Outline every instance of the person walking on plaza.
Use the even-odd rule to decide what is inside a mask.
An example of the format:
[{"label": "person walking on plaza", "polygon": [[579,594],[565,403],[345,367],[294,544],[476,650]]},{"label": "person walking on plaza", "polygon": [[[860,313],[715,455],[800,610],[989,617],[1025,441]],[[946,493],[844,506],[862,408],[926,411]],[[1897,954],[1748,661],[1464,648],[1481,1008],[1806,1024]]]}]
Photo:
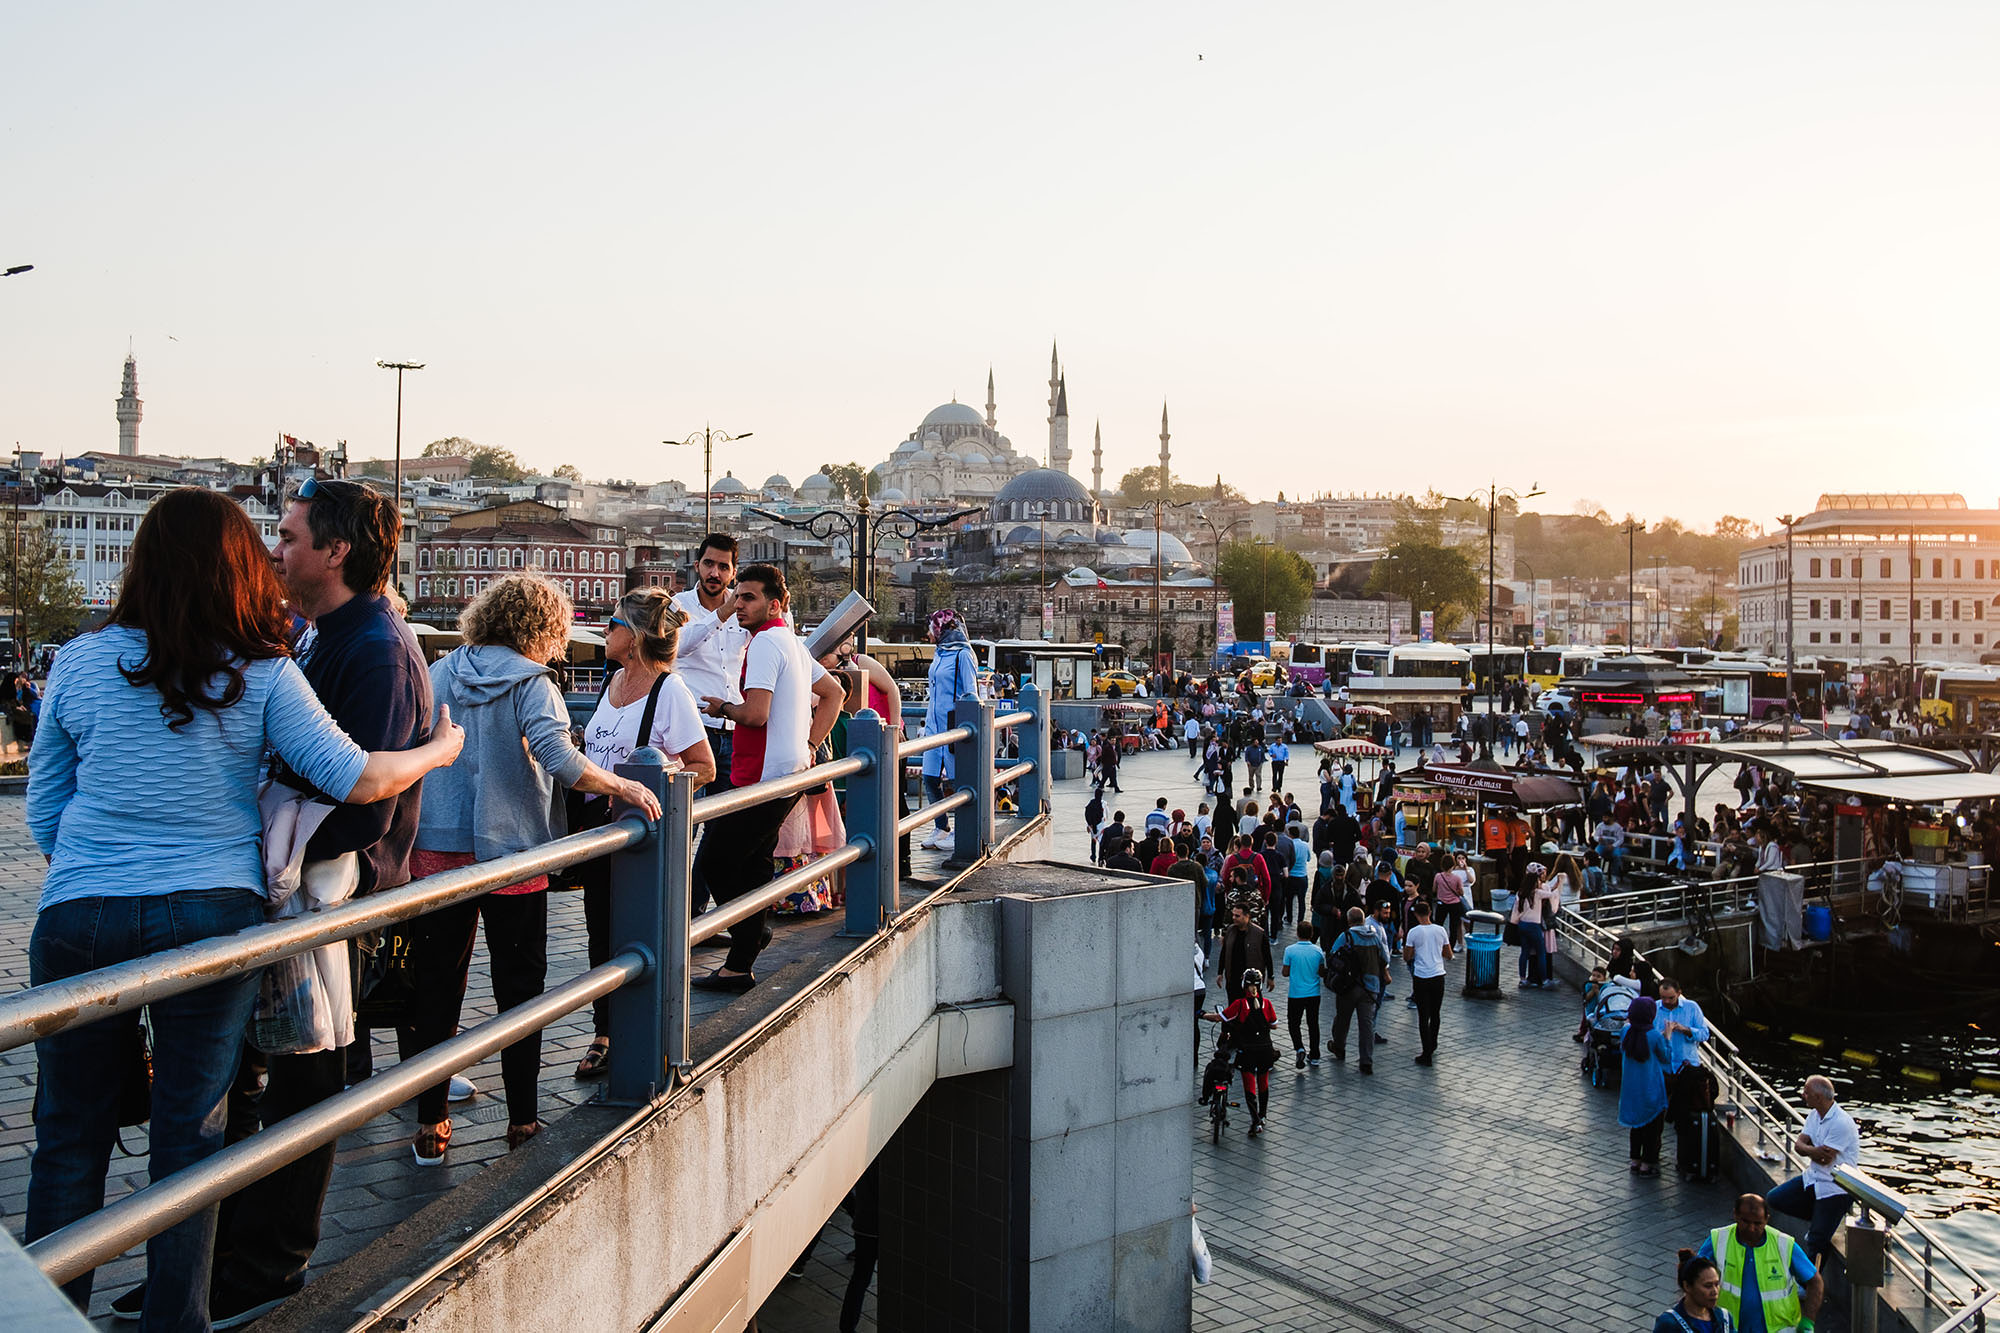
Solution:
[{"label": "person walking on plaza", "polygon": [[[739,571],[734,618],[750,633],[737,704],[721,696],[704,697],[703,711],[736,724],[732,740],[733,781],[738,787],[789,776],[811,766],[815,748],[831,731],[844,699],[844,685],[813,660],[786,621],[787,591],[783,575],[772,565],[752,564]],[[732,811],[711,822],[695,860],[695,871],[704,876],[719,904],[762,889],[774,876],[773,852],[784,821],[799,797],[795,794]],[[768,910],[759,910],[730,928],[728,953],[722,966],[690,983],[704,990],[743,991],[755,984],[754,963],[763,946]]]},{"label": "person walking on plaza", "polygon": [[1242,1079],[1245,1105],[1251,1111],[1250,1138],[1261,1134],[1268,1113],[1269,1071],[1276,1062],[1277,1054],[1272,1038],[1276,1022],[1276,1009],[1264,995],[1264,972],[1254,968],[1246,971],[1242,976],[1243,993],[1220,1011],[1203,1015],[1207,1020],[1228,1023],[1230,1043]]},{"label": "person walking on plaza", "polygon": [[[673,605],[685,619],[678,639],[675,669],[695,699],[713,696],[740,704],[739,680],[750,634],[735,619],[733,596],[738,554],[737,540],[723,532],[706,533],[696,554],[694,586],[672,596]],[[732,789],[732,723],[722,716],[702,715],[716,774],[706,786],[706,794],[713,795]],[[691,884],[693,911],[702,911],[711,898],[708,886],[697,878]]]},{"label": "person walking on plaza", "polygon": [[[978,666],[958,612],[942,608],[931,615],[927,632],[935,653],[929,669],[926,734],[935,734],[952,729],[957,701],[978,695]],[[929,749],[922,756],[923,786],[927,802],[935,803],[949,794],[954,773],[953,746]],[[953,847],[948,813],[936,815],[932,833],[917,846],[931,850],[945,850]],[[1106,782],[1115,791],[1120,790],[1117,781],[1118,737],[1114,734],[1106,736],[1100,764]]]},{"label": "person walking on plaza", "polygon": [[[675,667],[685,615],[662,590],[641,588],[622,597],[605,633],[606,660],[619,668],[607,680],[594,713],[584,729],[584,754],[600,769],[610,774],[642,746],[657,749],[674,765],[691,774],[698,790],[713,781],[717,769],[712,742],[727,735],[707,729],[684,677]],[[610,957],[610,861],[601,857],[572,868],[572,877],[581,884],[587,931],[588,965],[599,966]],[[605,996],[593,1004],[593,1039],[576,1068],[576,1077],[588,1079],[608,1073],[610,1000]],[[603,826],[612,821],[613,801],[607,796],[585,795],[571,801],[568,833]]]},{"label": "person walking on plaza", "polygon": [[1645,996],[1631,1001],[1627,1028],[1620,1042],[1622,1065],[1618,1120],[1629,1132],[1629,1169],[1633,1174],[1650,1177],[1659,1175],[1658,1163],[1668,1099],[1665,1074],[1669,1056],[1666,1040],[1653,1026],[1655,1002]]},{"label": "person walking on plaza", "polygon": [[1656,1320],[1652,1333],[1737,1333],[1737,1325],[1729,1313],[1718,1308],[1721,1289],[1720,1273],[1714,1260],[1696,1255],[1692,1250],[1682,1249],[1677,1267],[1677,1281],[1681,1294],[1680,1300]]},{"label": "person walking on plaza", "polygon": [[1413,1063],[1428,1067],[1434,1062],[1441,1021],[1441,1009],[1445,990],[1446,964],[1455,956],[1448,930],[1433,923],[1431,905],[1420,898],[1414,908],[1417,922],[1406,935],[1403,953],[1410,970],[1412,992],[1417,1006],[1421,1050]]},{"label": "person walking on plaza", "polygon": [[[1283,962],[1287,979],[1287,1023],[1295,1051],[1295,1068],[1302,1069],[1320,1064],[1320,1043],[1319,1020],[1322,970],[1325,962],[1324,953],[1314,941],[1316,933],[1311,921],[1300,921],[1297,940],[1284,951]],[[1309,1034],[1310,1044],[1300,1038],[1302,1018]]]},{"label": "person walking on plaza", "polygon": [[1281,737],[1268,747],[1267,755],[1271,765],[1271,791],[1276,792],[1283,788],[1285,774],[1290,756],[1290,748]]},{"label": "person walking on plaza", "polygon": [[1373,1060],[1375,1013],[1388,977],[1388,957],[1378,936],[1366,926],[1367,916],[1359,907],[1348,909],[1347,928],[1327,953],[1327,988],[1333,992],[1336,1006],[1330,1043],[1335,1062],[1345,1062],[1349,1022],[1358,1019],[1358,1068],[1363,1075],[1373,1073]]},{"label": "person walking on plaza", "polygon": [[[279,524],[275,556],[292,608],[309,623],[294,647],[301,670],[334,720],[365,749],[412,749],[428,735],[433,700],[423,654],[388,591],[402,526],[394,501],[361,483],[313,478],[300,485]],[[212,1306],[219,1319],[271,1306],[298,1289],[320,1237],[322,1204],[332,1176],[336,1145],[328,1143],[247,1186],[221,1204]],[[345,1048],[269,1056],[262,1094],[257,1093],[247,1046],[244,1072],[232,1090],[227,1140],[273,1124],[323,1101],[367,1074],[372,1046],[365,1031]],[[387,804],[339,807],[323,822],[305,850],[307,863],[353,858],[356,897],[406,884],[423,794],[418,786]]]},{"label": "person walking on plaza", "polygon": [[1267,976],[1272,970],[1272,958],[1268,936],[1256,919],[1261,913],[1261,905],[1255,893],[1240,877],[1226,880],[1232,922],[1223,933],[1218,961],[1218,975],[1229,999],[1235,1000],[1243,994],[1242,976],[1252,968]]},{"label": "person walking on plaza", "polygon": [[1267,752],[1261,737],[1253,737],[1243,750],[1243,756],[1246,766],[1248,778],[1248,790],[1253,791],[1264,789],[1264,768]]},{"label": "person walking on plaza", "polygon": [[[563,654],[573,620],[572,605],[555,584],[538,573],[511,573],[480,593],[458,619],[464,643],[429,668],[435,699],[454,710],[466,729],[469,762],[429,782],[410,862],[414,875],[428,876],[539,846],[563,834],[555,800],[558,787],[605,795],[658,819],[661,805],[651,790],[591,762],[571,741],[568,710],[549,662]],[[414,922],[410,953],[415,992],[398,1035],[399,1057],[407,1061],[457,1032],[476,938],[483,921],[496,1010],[504,1012],[544,993],[547,969],[548,876],[539,875],[427,913]],[[541,1033],[535,1030],[502,1051],[510,1151],[538,1133]],[[453,1134],[444,1082],[419,1093],[413,1158],[420,1167],[442,1166]],[[679,705],[670,742],[684,751],[707,745],[689,699]]]},{"label": "person walking on plaza", "polygon": [[1717,1309],[1725,1312],[1742,1333],[1812,1333],[1824,1296],[1824,1278],[1804,1249],[1784,1233],[1768,1227],[1768,1208],[1762,1195],[1747,1192],[1736,1199],[1733,1224],[1713,1229],[1700,1243],[1696,1255],[1716,1262],[1721,1279]]},{"label": "person walking on plaza", "polygon": [[1698,1004],[1685,996],[1676,979],[1662,976],[1658,988],[1659,999],[1654,1022],[1668,1046],[1667,1084],[1675,1126],[1680,1174],[1690,1175],[1690,1164],[1698,1160],[1700,1144],[1699,1114],[1712,1106],[1713,1092],[1708,1071],[1703,1067],[1700,1046],[1708,1040],[1711,1031]]},{"label": "person walking on plaza", "polygon": [[1808,1256],[1823,1267],[1834,1233],[1856,1200],[1832,1178],[1833,1166],[1857,1166],[1860,1143],[1857,1125],[1845,1108],[1838,1105],[1831,1080],[1820,1074],[1806,1078],[1801,1097],[1810,1110],[1793,1146],[1809,1162],[1803,1174],[1780,1184],[1765,1196],[1771,1210],[1809,1221],[1804,1243]]},{"label": "person walking on plaza", "polygon": [[[55,658],[29,769],[24,823],[48,862],[28,949],[29,983],[37,986],[261,924],[267,907],[259,800],[264,754],[273,748],[289,772],[349,810],[387,805],[457,755],[464,734],[446,718],[416,717],[423,743],[367,753],[342,732],[292,657],[285,593],[257,527],[235,500],[216,492],[183,487],[159,497],[141,521],[108,623],[65,644]],[[140,1040],[137,1013],[128,1012],[37,1039],[35,1147],[28,1174],[24,1239],[31,1242],[100,1210],[126,1083]],[[146,1006],[151,1031],[150,1176],[156,1182],[209,1156],[222,1147],[224,1098],[235,1077],[260,974],[248,969]],[[147,1277],[131,1311],[148,1330],[207,1330],[218,1209],[209,1205],[156,1235],[146,1245]],[[88,1307],[91,1273],[62,1287],[78,1307]],[[316,1240],[320,1193],[302,1200]]]}]

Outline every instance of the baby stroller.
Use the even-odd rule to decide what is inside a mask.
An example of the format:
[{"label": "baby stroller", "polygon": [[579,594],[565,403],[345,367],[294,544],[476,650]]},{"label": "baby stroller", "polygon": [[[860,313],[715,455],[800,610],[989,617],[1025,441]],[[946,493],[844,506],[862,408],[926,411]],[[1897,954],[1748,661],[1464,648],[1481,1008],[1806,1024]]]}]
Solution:
[{"label": "baby stroller", "polygon": [[1589,1027],[1581,1068],[1589,1077],[1591,1087],[1617,1089],[1622,1070],[1620,1046],[1631,1002],[1637,992],[1634,984],[1619,977],[1605,983],[1586,1013]]},{"label": "baby stroller", "polygon": [[1213,1142],[1219,1142],[1222,1130],[1228,1126],[1227,1110],[1234,1079],[1234,1064],[1227,1024],[1223,1024],[1218,1034],[1215,1053],[1204,1069],[1201,1082],[1202,1090],[1198,1104],[1209,1107]]}]

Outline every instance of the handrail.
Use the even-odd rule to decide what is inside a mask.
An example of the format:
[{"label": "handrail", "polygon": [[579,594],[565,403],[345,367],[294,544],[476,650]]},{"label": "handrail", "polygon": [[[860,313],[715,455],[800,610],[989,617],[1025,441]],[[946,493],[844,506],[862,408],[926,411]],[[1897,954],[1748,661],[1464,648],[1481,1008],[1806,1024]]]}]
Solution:
[{"label": "handrail", "polygon": [[454,869],[320,911],[260,925],[0,996],[0,1051],[12,1049],[76,1025],[133,1011],[151,1002],[205,986],[226,974],[260,967],[427,913],[499,887],[638,845],[649,836],[648,826],[633,815],[615,824],[558,839],[537,848]]},{"label": "handrail", "polygon": [[[955,712],[964,725],[898,744],[898,729],[867,710],[851,719],[849,757],[696,801],[690,774],[668,775],[657,760],[619,764],[619,775],[646,784],[660,799],[664,817],[651,826],[629,811],[616,823],[332,907],[0,997],[0,1051],[329,944],[338,943],[510,884],[598,857],[613,856],[612,930],[620,947],[611,960],[36,1242],[28,1251],[52,1282],[67,1281],[530,1033],[605,996],[611,998],[614,1042],[608,1099],[643,1108],[662,1097],[661,1071],[684,1076],[692,1067],[687,1045],[690,950],[816,880],[862,865],[848,880],[847,933],[878,934],[904,919],[898,897],[898,862],[882,842],[951,811],[963,809],[953,866],[974,866],[1001,844],[992,819],[1000,788],[1016,784],[1024,821],[1043,816],[1049,731],[1044,698],[1030,687],[1019,711],[995,719],[991,703],[960,699]],[[689,869],[695,830],[704,822],[847,777],[850,837],[842,847],[690,920]],[[953,745],[959,789],[906,818],[895,817],[904,757]],[[992,763],[993,734],[1022,727],[1021,761],[998,771]]]},{"label": "handrail", "polygon": [[[1922,1288],[1926,1304],[1946,1309],[1946,1300],[1960,1304],[1959,1316],[1977,1315],[1998,1294],[1983,1274],[1919,1218],[1908,1216],[1887,1231],[1888,1261],[1914,1286]],[[1710,1019],[1711,1062],[1707,1065],[1724,1085],[1725,1098],[1738,1115],[1747,1116],[1756,1135],[1755,1148],[1801,1171],[1806,1164],[1793,1143],[1807,1116],[1754,1068],[1740,1048]],[[1566,947],[1572,943],[1584,962],[1608,960],[1617,940],[1605,929],[1567,904],[1558,909],[1558,942]],[[1965,1326],[1957,1317],[1945,1328]],[[1638,961],[1645,962],[1645,953],[1634,950]]]}]

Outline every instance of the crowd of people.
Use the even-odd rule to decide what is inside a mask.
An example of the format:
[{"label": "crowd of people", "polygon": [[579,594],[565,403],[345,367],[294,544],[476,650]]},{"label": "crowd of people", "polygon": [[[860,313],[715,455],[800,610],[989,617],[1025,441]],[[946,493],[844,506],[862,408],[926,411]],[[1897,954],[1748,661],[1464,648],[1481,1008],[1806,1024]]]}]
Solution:
[{"label": "crowd of people", "polygon": [[[289,495],[273,553],[234,500],[207,490],[173,490],[148,509],[108,623],[65,644],[52,663],[45,696],[10,681],[9,706],[33,710],[26,824],[49,862],[28,952],[35,986],[530,848],[630,809],[659,817],[653,789],[616,771],[644,746],[710,792],[790,775],[835,752],[847,707],[867,706],[900,728],[901,694],[891,674],[844,643],[816,662],[789,623],[785,577],[769,564],[738,565],[734,539],[709,533],[685,593],[640,588],[620,598],[606,632],[607,680],[587,723],[574,727],[559,679],[575,611],[556,583],[529,571],[493,579],[462,613],[460,646],[428,664],[390,583],[401,523],[392,502],[366,485],[321,477]],[[546,983],[551,888],[580,888],[592,964],[611,950],[609,865],[602,860],[514,882],[418,917],[384,938],[325,946],[296,974],[250,969],[135,1012],[54,1033],[37,1041],[37,1120],[24,1235],[41,1238],[102,1207],[110,1148],[150,1078],[150,1171],[155,1180],[312,1107],[373,1072],[368,1028],[388,1003],[400,1055],[407,1060],[457,1033],[476,940],[483,927],[495,1005],[503,1011],[542,994]],[[146,1280],[111,1304],[146,1330],[237,1328],[299,1291],[316,1245],[335,1149],[328,1143],[158,1234],[147,1246]],[[843,842],[838,793],[823,790],[755,805],[706,823],[695,859],[696,910],[761,890],[779,871]],[[541,1039],[535,1032],[501,1052],[509,1150],[540,1133]],[[693,985],[745,991],[772,933],[768,911],[735,923],[722,962]],[[413,1165],[444,1165],[454,1136],[446,1084],[418,1095]],[[595,1078],[609,1071],[608,1007],[600,1003],[575,1075]],[[931,624],[943,669],[960,672],[963,623],[944,611]],[[977,685],[952,676],[932,692],[944,705]],[[949,781],[949,751],[933,751],[927,786]],[[92,1277],[65,1284],[72,1301],[87,1307]]]}]

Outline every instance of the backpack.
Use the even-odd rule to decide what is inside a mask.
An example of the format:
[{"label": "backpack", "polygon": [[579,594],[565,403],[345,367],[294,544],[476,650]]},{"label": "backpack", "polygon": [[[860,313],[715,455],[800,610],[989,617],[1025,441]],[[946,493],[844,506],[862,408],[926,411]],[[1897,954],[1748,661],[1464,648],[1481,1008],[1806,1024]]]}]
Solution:
[{"label": "backpack", "polygon": [[1373,950],[1377,947],[1372,939],[1365,946],[1357,941],[1351,928],[1343,936],[1340,942],[1326,956],[1322,966],[1323,983],[1326,989],[1338,997],[1366,984],[1367,976],[1361,954],[1363,949]]}]

